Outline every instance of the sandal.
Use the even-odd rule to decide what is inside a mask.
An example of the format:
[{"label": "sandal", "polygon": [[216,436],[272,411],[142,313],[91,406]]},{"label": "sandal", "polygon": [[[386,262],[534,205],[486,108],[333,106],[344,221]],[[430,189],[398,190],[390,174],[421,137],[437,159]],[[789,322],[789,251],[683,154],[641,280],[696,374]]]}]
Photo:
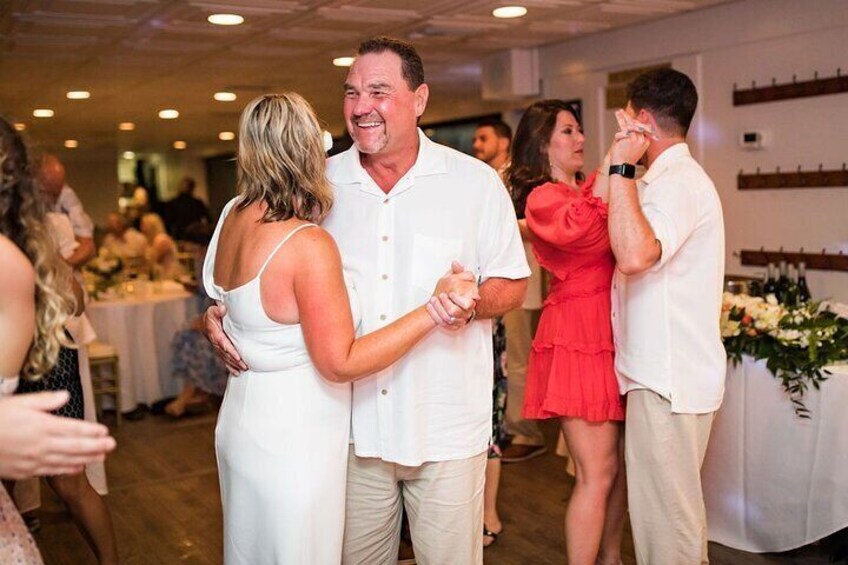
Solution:
[{"label": "sandal", "polygon": [[488,544],[484,544],[484,549],[490,547],[495,544],[499,536],[502,532],[497,533],[490,530],[484,525],[483,530],[483,534],[484,538],[489,537],[493,540]]}]

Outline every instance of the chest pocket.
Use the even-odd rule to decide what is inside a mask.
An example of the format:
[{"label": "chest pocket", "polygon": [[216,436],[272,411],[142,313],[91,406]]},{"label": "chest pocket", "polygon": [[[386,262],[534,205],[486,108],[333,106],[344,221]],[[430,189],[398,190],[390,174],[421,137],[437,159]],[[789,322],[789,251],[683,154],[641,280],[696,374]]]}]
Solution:
[{"label": "chest pocket", "polygon": [[462,239],[448,238],[416,234],[413,242],[412,271],[412,281],[415,286],[430,293],[438,280],[450,269],[453,260],[462,261]]}]

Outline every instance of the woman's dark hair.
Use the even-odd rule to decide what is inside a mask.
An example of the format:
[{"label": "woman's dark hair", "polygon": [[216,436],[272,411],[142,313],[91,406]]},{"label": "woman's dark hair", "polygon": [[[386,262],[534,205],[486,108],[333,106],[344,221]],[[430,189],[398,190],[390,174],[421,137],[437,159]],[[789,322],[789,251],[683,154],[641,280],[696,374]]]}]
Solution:
[{"label": "woman's dark hair", "polygon": [[568,112],[580,123],[580,116],[569,103],[558,99],[538,101],[529,106],[525,111],[518,125],[511,145],[510,162],[504,174],[505,182],[512,195],[518,217],[523,218],[528,195],[536,187],[552,180],[550,165],[547,150],[559,113],[563,111]]}]

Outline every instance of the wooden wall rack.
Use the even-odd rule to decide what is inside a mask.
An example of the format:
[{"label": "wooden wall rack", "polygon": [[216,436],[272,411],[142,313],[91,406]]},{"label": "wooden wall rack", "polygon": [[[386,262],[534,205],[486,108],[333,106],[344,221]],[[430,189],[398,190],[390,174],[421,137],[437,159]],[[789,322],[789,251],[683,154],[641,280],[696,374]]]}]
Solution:
[{"label": "wooden wall rack", "polygon": [[751,266],[766,266],[770,263],[778,264],[781,260],[797,266],[801,262],[805,263],[807,269],[830,271],[848,271],[848,256],[840,252],[836,254],[828,254],[823,249],[821,253],[808,253],[802,248],[797,252],[788,252],[781,249],[777,251],[767,251],[762,248],[758,250],[741,250],[739,254],[742,265]]},{"label": "wooden wall rack", "polygon": [[772,173],[761,173],[759,168],[753,173],[746,174],[740,169],[737,179],[738,190],[786,189],[791,188],[807,188],[844,187],[848,186],[848,171],[844,162],[841,169],[823,170],[820,164],[818,171],[802,171],[800,165],[795,172],[781,172],[779,167]]},{"label": "wooden wall rack", "polygon": [[733,105],[737,106],[824,95],[848,92],[848,76],[842,76],[841,68],[836,71],[836,76],[827,78],[819,78],[817,71],[812,80],[797,82],[795,74],[792,83],[777,84],[774,77],[770,86],[757,87],[756,82],[752,82],[750,89],[738,90],[734,83],[733,100]]}]

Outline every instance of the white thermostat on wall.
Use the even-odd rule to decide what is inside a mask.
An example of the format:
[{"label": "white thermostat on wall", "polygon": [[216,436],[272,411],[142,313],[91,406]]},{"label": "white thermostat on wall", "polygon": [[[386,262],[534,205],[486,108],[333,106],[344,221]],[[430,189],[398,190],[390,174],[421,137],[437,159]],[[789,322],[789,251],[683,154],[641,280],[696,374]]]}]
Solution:
[{"label": "white thermostat on wall", "polygon": [[762,132],[756,131],[743,131],[739,137],[739,143],[741,148],[750,150],[763,148],[764,143],[764,136]]}]

